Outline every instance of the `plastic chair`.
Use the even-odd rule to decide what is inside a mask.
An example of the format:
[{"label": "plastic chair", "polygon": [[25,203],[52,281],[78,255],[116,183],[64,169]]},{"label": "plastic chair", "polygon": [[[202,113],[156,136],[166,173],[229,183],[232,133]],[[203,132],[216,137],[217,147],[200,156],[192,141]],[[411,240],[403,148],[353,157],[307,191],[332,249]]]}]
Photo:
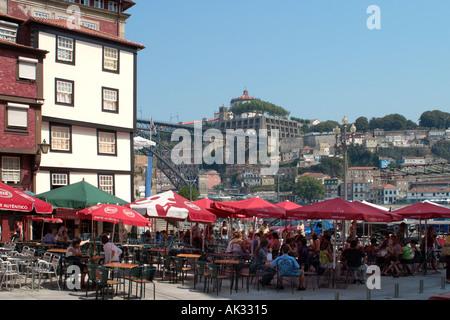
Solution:
[{"label": "plastic chair", "polygon": [[174,257],[175,269],[174,267],[175,277],[175,282],[176,282],[178,278],[178,274],[182,274],[181,275],[182,284],[184,285],[184,280],[186,275],[187,277],[187,272],[193,270],[190,268],[185,266],[186,258]]},{"label": "plastic chair", "polygon": [[112,289],[111,294],[111,298],[113,298],[113,292],[114,294],[113,286],[115,285],[117,286],[122,283],[120,281],[112,280],[109,279],[109,269],[105,267],[101,266],[98,266],[99,277],[98,281],[96,278],[96,300],[98,300],[98,293],[101,289],[102,293],[103,300],[105,295],[104,291],[106,288],[106,295],[108,298],[108,292],[110,287]]},{"label": "plastic chair", "polygon": [[[196,287],[197,282],[199,282],[198,279],[200,279],[200,282],[202,277],[206,277],[210,274],[207,272],[206,271],[206,265],[207,265],[205,261],[196,261],[195,265],[194,276],[194,290]],[[206,282],[205,283],[206,285]]]},{"label": "plastic chair", "polygon": [[142,273],[142,277],[139,279],[135,279],[131,281],[136,283],[136,295],[137,297],[138,286],[140,283],[141,287],[139,298],[141,300],[143,295],[145,299],[145,285],[150,282],[153,286],[153,300],[155,300],[155,283],[153,282],[156,271],[156,267],[151,267],[147,266],[149,267],[145,267],[143,272]]},{"label": "plastic chair", "polygon": [[99,279],[97,276],[97,270],[99,266],[99,264],[87,264],[88,272],[88,276],[86,286],[86,298],[88,294],[88,288],[92,288],[96,283]]},{"label": "plastic chair", "polygon": [[209,283],[213,281],[214,279],[215,283],[215,286],[213,286],[213,291],[215,287],[216,291],[217,289],[217,295],[219,295],[219,293],[223,279],[230,279],[230,295],[232,292],[232,285],[233,279],[229,275],[221,274],[219,273],[220,267],[220,265],[212,263],[208,263],[209,273],[208,278],[207,276],[208,280],[207,292],[209,292]]}]

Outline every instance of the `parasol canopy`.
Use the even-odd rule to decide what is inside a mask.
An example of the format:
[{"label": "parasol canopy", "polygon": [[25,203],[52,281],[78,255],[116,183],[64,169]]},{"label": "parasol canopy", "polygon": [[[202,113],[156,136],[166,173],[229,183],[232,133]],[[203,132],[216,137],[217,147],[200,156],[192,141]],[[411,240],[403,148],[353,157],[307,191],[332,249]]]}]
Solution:
[{"label": "parasol canopy", "polygon": [[446,218],[450,218],[450,208],[425,200],[426,201],[416,203],[393,211],[392,213],[400,215],[405,218],[412,219],[425,219]]},{"label": "parasol canopy", "polygon": [[21,214],[25,215],[34,214],[52,214],[53,210],[52,205],[42,200],[36,198],[28,194],[10,186],[4,183],[0,182],[0,214]]},{"label": "parasol canopy", "polygon": [[172,191],[167,191],[150,197],[127,204],[125,206],[134,210],[149,218],[160,218],[169,220],[194,222],[205,223],[214,223],[216,219],[216,216],[210,212]]},{"label": "parasol canopy", "polygon": [[244,215],[248,217],[269,218],[277,218],[286,219],[286,209],[271,203],[262,199],[258,197],[254,198],[238,201],[218,202],[214,202],[212,207],[232,214],[239,214]]},{"label": "parasol canopy", "polygon": [[113,205],[107,204],[105,205],[97,205],[90,207],[84,209],[77,212],[77,216],[81,219],[86,219],[98,221],[108,222],[112,223],[117,224],[121,222],[125,225],[130,225],[144,227],[151,225],[150,221],[137,212],[129,208],[124,207],[119,205]]}]

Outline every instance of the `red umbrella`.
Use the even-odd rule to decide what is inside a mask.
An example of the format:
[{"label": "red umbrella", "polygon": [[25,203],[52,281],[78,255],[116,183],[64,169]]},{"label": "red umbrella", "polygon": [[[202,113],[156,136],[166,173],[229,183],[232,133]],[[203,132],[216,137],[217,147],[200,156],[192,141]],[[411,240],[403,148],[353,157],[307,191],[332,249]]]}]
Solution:
[{"label": "red umbrella", "polygon": [[337,220],[360,220],[372,222],[377,222],[386,221],[390,222],[392,221],[391,217],[387,215],[383,216],[381,214],[381,209],[378,213],[371,209],[367,208],[358,207],[350,202],[340,198],[333,198],[335,199],[326,200],[299,208],[291,210],[287,210],[287,216],[296,219],[314,219]]},{"label": "red umbrella", "polygon": [[243,214],[234,214],[230,212],[218,209],[213,206],[214,202],[214,201],[207,198],[205,198],[192,202],[202,208],[207,210],[215,215],[216,217],[221,218],[247,218],[247,216]]},{"label": "red umbrella", "polygon": [[400,215],[405,218],[412,219],[425,219],[446,218],[450,218],[450,208],[437,204],[428,201],[420,202],[395,210],[392,213]]},{"label": "red umbrella", "polygon": [[117,224],[121,222],[126,225],[131,225],[143,227],[150,225],[150,221],[137,212],[133,210],[119,205],[105,204],[101,204],[86,208],[77,212],[77,216],[81,219],[86,219],[98,221],[108,222],[112,223]]},{"label": "red umbrella", "polygon": [[361,202],[355,201],[356,202],[351,202],[351,205],[356,208],[360,210],[365,214],[369,214],[368,220],[363,219],[366,221],[373,222],[384,222],[401,221],[404,219],[400,215],[394,214],[390,212],[382,210],[378,208]]},{"label": "red umbrella", "polygon": [[209,223],[214,223],[216,219],[216,216],[210,212],[172,191],[168,191],[163,193],[125,205],[125,206],[135,210],[148,217],[155,218],[160,218],[170,220],[182,221],[186,220],[190,222]]},{"label": "red umbrella", "polygon": [[214,208],[228,212],[232,214],[242,214],[248,217],[271,218],[277,218],[286,219],[286,209],[280,207],[276,205],[266,201],[258,197],[249,199],[237,201],[221,202],[215,202],[212,207]]},{"label": "red umbrella", "polygon": [[59,218],[55,218],[53,215],[48,217],[36,216],[27,216],[26,219],[32,221],[40,222],[45,223],[63,223],[63,220]]},{"label": "red umbrella", "polygon": [[288,200],[285,201],[277,204],[276,205],[281,207],[287,210],[291,210],[299,208],[303,207],[302,206],[292,202]]},{"label": "red umbrella", "polygon": [[46,202],[36,198],[21,191],[1,182],[0,183],[0,212],[8,213],[37,214],[50,214],[54,211],[52,205]]}]

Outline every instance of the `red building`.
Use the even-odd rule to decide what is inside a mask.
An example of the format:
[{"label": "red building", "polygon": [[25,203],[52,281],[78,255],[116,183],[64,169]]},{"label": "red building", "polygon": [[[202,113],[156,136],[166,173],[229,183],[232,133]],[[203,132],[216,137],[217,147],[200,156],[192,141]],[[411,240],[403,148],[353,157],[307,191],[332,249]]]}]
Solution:
[{"label": "red building", "polygon": [[[21,190],[34,190],[34,177],[40,161],[39,143],[41,145],[41,107],[43,103],[43,92],[42,88],[43,78],[43,61],[47,52],[20,44],[21,35],[20,25],[23,21],[19,19],[0,13],[0,173],[1,181]],[[1,217],[2,241],[8,241],[16,218],[12,217]]]}]

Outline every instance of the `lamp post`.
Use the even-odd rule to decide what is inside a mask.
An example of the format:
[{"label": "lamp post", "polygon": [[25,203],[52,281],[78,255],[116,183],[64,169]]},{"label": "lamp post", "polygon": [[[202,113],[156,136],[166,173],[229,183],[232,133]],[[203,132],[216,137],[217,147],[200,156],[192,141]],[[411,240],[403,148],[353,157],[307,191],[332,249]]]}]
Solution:
[{"label": "lamp post", "polygon": [[[333,131],[336,136],[336,150],[338,146],[339,141],[343,151],[344,167],[344,190],[343,195],[344,193],[343,199],[348,200],[348,170],[347,148],[349,144],[347,137],[347,130],[348,120],[345,115],[342,120],[343,134],[341,134],[341,130],[338,125]],[[352,137],[351,144],[354,144],[354,135],[356,131],[356,127],[353,123],[350,128],[349,127]],[[343,242],[346,238],[347,231],[345,227],[345,221],[343,221]]]},{"label": "lamp post", "polygon": [[277,178],[277,203],[281,202],[280,201],[280,191],[279,180],[280,176],[284,176],[284,174],[276,174]]}]

